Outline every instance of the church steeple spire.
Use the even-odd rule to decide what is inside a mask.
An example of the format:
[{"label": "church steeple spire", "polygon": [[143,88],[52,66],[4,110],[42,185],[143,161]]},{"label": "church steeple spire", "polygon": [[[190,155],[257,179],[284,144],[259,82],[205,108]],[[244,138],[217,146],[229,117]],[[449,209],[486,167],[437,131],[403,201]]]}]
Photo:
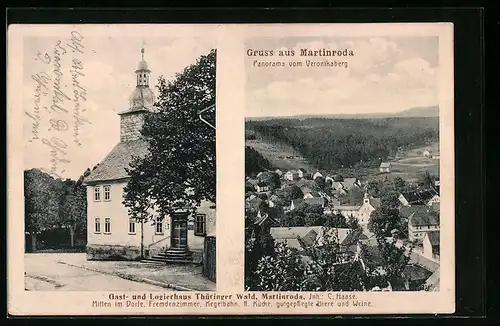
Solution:
[{"label": "church steeple spire", "polygon": [[149,76],[151,71],[148,69],[148,65],[144,58],[145,49],[143,44],[143,46],[141,49],[141,61],[139,62],[137,70],[135,71],[137,78],[137,87],[143,86],[145,87],[149,87]]}]

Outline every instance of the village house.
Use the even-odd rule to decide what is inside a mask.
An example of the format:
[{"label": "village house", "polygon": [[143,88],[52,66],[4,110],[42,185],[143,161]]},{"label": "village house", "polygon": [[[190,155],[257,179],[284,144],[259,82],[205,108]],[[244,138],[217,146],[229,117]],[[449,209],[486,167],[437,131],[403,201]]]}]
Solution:
[{"label": "village house", "polygon": [[141,238],[145,256],[152,256],[162,253],[165,261],[171,262],[201,261],[205,235],[213,235],[215,231],[215,207],[214,203],[203,201],[196,211],[180,210],[170,216],[161,216],[153,210],[153,220],[140,223],[129,216],[128,210],[123,203],[124,188],[130,178],[126,171],[134,156],[142,157],[148,153],[147,144],[141,135],[141,129],[146,115],[150,113],[155,101],[154,93],[149,86],[150,71],[144,57],[144,49],[142,49],[142,59],[135,71],[136,77],[136,86],[131,95],[128,109],[120,113],[120,139],[118,143],[97,167],[85,178],[84,183],[87,188],[87,238],[87,258],[91,260],[106,259],[125,259],[134,260],[141,259]]},{"label": "village house", "polygon": [[255,186],[256,191],[259,193],[267,192],[271,189],[270,188],[266,183],[262,182],[258,182]]},{"label": "village house", "polygon": [[331,187],[333,192],[337,195],[343,195],[347,194],[347,192],[344,188],[343,184],[341,182],[333,181]]},{"label": "village house", "polygon": [[283,175],[283,171],[279,169],[276,169],[275,172],[277,175],[281,177]]},{"label": "village house", "polygon": [[345,190],[348,192],[354,187],[361,187],[361,183],[359,179],[357,178],[343,178],[345,179],[341,182],[344,190]]},{"label": "village house", "polygon": [[299,177],[299,175],[297,171],[295,170],[288,170],[283,176],[285,180],[293,181],[298,179]]},{"label": "village house", "polygon": [[[277,243],[285,243],[289,248],[293,248],[302,251],[314,245],[320,246],[324,243],[326,235],[325,230],[322,226],[311,226],[307,227],[270,227],[270,234]],[[330,239],[341,244],[351,231],[351,229],[343,228],[332,228],[328,230],[328,235]]]},{"label": "village house", "polygon": [[423,255],[428,258],[430,259],[434,259],[439,260],[440,246],[440,231],[429,231],[425,233],[422,243],[423,245]]},{"label": "village house", "polygon": [[302,168],[299,168],[297,171],[298,178],[303,178],[306,172],[306,170]]},{"label": "village house", "polygon": [[439,231],[440,227],[439,215],[433,211],[429,208],[428,210],[418,210],[414,212],[409,216],[408,221],[408,236],[409,240],[413,241],[417,240],[420,241],[424,238],[425,234],[430,231]]},{"label": "village house", "polygon": [[371,197],[366,193],[365,194],[363,200],[363,204],[359,206],[345,205],[333,206],[332,212],[343,215],[347,219],[351,217],[351,216],[357,219],[358,223],[363,227],[367,227],[370,217],[371,213],[380,206],[380,199]]},{"label": "village house", "polygon": [[320,197],[318,198],[314,198],[296,199],[291,201],[290,210],[291,211],[296,209],[302,205],[305,204],[312,206],[316,206],[316,205],[324,208],[325,206],[325,202],[324,198]]},{"label": "village house", "polygon": [[380,164],[379,171],[382,173],[390,173],[391,171],[391,163],[389,162],[383,162]]},{"label": "village house", "polygon": [[432,206],[433,203],[440,203],[440,197],[438,193],[435,189],[431,188],[423,191],[407,192],[401,193],[398,198],[400,202],[403,206],[424,205]]},{"label": "village house", "polygon": [[325,177],[325,182],[329,182],[333,183],[335,181],[334,178],[328,175],[328,176]]},{"label": "village house", "polygon": [[312,179],[313,177],[313,180],[317,178],[323,177],[323,176],[318,170],[315,174],[314,172]]}]

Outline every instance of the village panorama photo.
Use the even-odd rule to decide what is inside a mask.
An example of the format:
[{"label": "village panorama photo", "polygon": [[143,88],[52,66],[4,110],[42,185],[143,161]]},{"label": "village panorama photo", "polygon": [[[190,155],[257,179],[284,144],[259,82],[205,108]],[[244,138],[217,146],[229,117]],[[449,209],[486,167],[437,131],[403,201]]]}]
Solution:
[{"label": "village panorama photo", "polygon": [[[245,170],[245,291],[440,291],[440,111],[438,98],[439,48],[438,37],[314,37],[248,38],[244,49],[268,49],[272,56],[246,55]],[[349,56],[300,57],[309,51],[324,53],[347,52]],[[279,64],[259,64],[272,61]]]},{"label": "village panorama photo", "polygon": [[85,35],[85,29],[71,31],[59,37],[25,37],[23,41],[24,179],[24,222],[25,239],[24,278],[26,291],[216,291],[216,177],[215,124],[216,42],[208,37],[166,37],[107,36],[104,28],[100,34]]}]

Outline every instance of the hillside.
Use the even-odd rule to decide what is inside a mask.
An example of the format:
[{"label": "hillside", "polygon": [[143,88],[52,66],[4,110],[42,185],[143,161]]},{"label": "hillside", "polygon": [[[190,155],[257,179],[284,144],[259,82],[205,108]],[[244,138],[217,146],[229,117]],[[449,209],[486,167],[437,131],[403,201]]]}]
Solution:
[{"label": "hillside", "polygon": [[297,115],[293,116],[271,117],[249,117],[245,119],[248,121],[261,121],[277,119],[297,119],[302,120],[314,118],[337,119],[368,119],[391,118],[404,117],[408,118],[429,117],[439,117],[439,106],[432,106],[430,107],[418,107],[406,109],[402,111],[398,112],[367,114],[341,114],[319,115]]},{"label": "hillside", "polygon": [[438,141],[438,134],[439,122],[437,118],[396,118],[374,119],[332,119],[316,117],[305,119],[272,119],[264,121],[246,121],[246,145],[255,149],[275,166],[283,169],[298,168],[304,168],[308,170],[315,168],[323,170],[359,168],[375,168],[383,161],[402,152],[416,147],[434,143]]}]

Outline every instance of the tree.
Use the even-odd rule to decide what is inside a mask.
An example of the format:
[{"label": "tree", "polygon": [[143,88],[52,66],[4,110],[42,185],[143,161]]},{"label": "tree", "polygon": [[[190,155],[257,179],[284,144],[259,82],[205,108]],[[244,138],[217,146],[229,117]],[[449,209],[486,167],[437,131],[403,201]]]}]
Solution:
[{"label": "tree", "polygon": [[246,175],[250,175],[256,173],[272,169],[271,163],[255,149],[249,146],[245,146],[245,171]]},{"label": "tree", "polygon": [[56,182],[58,201],[58,223],[65,228],[69,230],[70,238],[70,246],[74,248],[75,242],[75,233],[79,230],[86,230],[87,210],[87,196],[86,189],[80,181],[81,177],[78,182],[70,179],[62,180],[58,179]]},{"label": "tree", "polygon": [[326,220],[325,226],[332,228],[347,228],[349,227],[345,217],[343,215],[335,213],[330,216],[327,217]]},{"label": "tree", "polygon": [[394,187],[397,192],[401,193],[406,191],[408,187],[408,186],[405,180],[404,180],[400,177],[396,177],[393,182],[394,183]]},{"label": "tree", "polygon": [[326,216],[324,215],[323,208],[319,205],[311,205],[304,203],[288,213],[287,216],[288,222],[286,226],[321,226],[325,224],[327,220]]},{"label": "tree", "polygon": [[315,182],[319,190],[324,190],[326,187],[326,183],[325,178],[321,177],[318,177],[314,179]]},{"label": "tree", "polygon": [[294,185],[287,187],[284,191],[284,197],[285,195],[284,201],[289,204],[293,200],[299,199],[303,198],[304,195],[302,191],[298,186]]},{"label": "tree", "polygon": [[381,204],[376,210],[372,212],[368,224],[368,229],[376,235],[380,237],[390,236],[393,229],[399,230],[400,225],[401,221],[401,217],[398,208],[399,203],[397,193],[393,192],[388,194],[381,198]]},{"label": "tree", "polygon": [[349,204],[352,205],[358,205],[363,202],[364,194],[363,190],[357,187],[352,187],[349,192],[348,194],[349,198]]},{"label": "tree", "polygon": [[24,193],[25,215],[25,230],[30,234],[32,251],[36,251],[37,245],[37,235],[42,231],[53,228],[58,225],[58,200],[56,192],[55,182],[54,178],[38,169],[24,170]]},{"label": "tree", "polygon": [[[261,291],[359,291],[364,289],[364,278],[356,261],[346,261],[338,242],[338,234],[331,228],[323,227],[321,232],[323,236],[320,242],[318,238],[313,245],[305,249],[301,252],[296,249],[288,247],[285,243],[276,243],[273,253],[261,256],[251,271],[247,270],[247,274],[254,276],[251,281],[247,279],[246,290]],[[307,261],[301,257],[308,257]]]},{"label": "tree", "polygon": [[419,178],[418,183],[419,187],[423,188],[424,189],[428,189],[434,187],[435,178],[427,171],[425,171]]},{"label": "tree", "polygon": [[361,226],[360,226],[357,218],[356,218],[352,215],[350,215],[347,220],[347,228],[354,230],[361,230]]},{"label": "tree", "polygon": [[215,103],[215,85],[216,51],[212,50],[209,54],[201,56],[196,63],[187,67],[171,81],[167,81],[161,76],[158,81],[159,96],[153,113],[146,117],[142,130],[142,134],[149,147],[149,153],[142,158],[136,157],[127,170],[131,178],[124,190],[124,205],[128,208],[130,215],[143,222],[151,217],[150,211],[153,207],[159,214],[160,219],[172,213],[178,209],[193,210],[204,200],[215,202],[216,182],[216,170],[215,131],[199,119],[197,112]]},{"label": "tree", "polygon": [[369,196],[372,196],[377,198],[380,197],[380,190],[381,186],[379,182],[375,180],[373,180],[367,183],[366,189],[368,193]]}]

